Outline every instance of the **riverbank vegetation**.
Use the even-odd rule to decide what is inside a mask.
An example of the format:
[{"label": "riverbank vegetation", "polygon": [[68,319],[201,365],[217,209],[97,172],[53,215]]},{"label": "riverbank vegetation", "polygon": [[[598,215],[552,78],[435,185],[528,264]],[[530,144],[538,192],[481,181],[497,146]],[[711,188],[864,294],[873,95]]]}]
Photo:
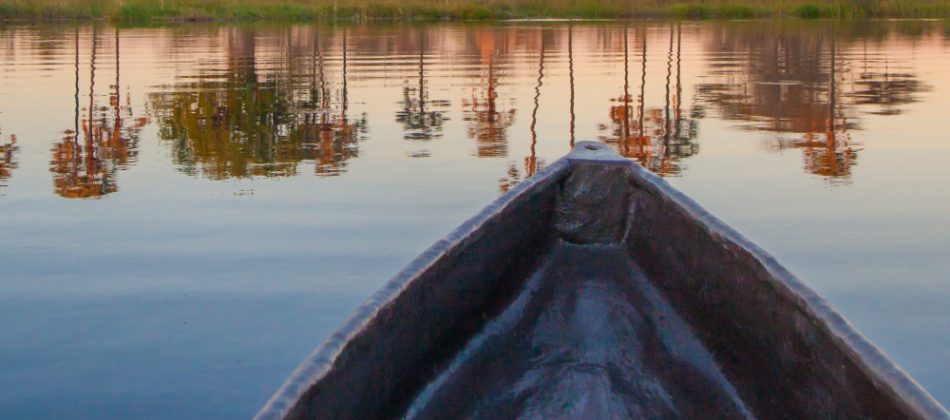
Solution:
[{"label": "riverbank vegetation", "polygon": [[103,19],[127,23],[155,23],[171,21],[244,21],[267,20],[301,21],[324,20],[440,20],[444,19],[469,20],[536,18],[610,18],[633,17],[670,17],[696,19],[717,18],[746,18],[780,16],[794,16],[802,18],[935,17],[950,17],[950,0],[846,0],[833,2],[801,0],[691,0],[675,1],[653,0],[0,0],[0,19],[31,21]]}]

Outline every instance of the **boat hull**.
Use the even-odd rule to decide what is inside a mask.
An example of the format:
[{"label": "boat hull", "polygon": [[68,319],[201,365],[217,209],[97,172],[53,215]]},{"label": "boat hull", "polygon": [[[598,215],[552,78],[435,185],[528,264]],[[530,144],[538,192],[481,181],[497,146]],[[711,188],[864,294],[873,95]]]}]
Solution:
[{"label": "boat hull", "polygon": [[573,152],[496,201],[419,257],[357,311],[353,318],[300,366],[261,411],[258,418],[442,418],[446,417],[697,418],[815,418],[949,418],[946,410],[817,295],[763,251],[662,180],[599,143],[580,142]]}]

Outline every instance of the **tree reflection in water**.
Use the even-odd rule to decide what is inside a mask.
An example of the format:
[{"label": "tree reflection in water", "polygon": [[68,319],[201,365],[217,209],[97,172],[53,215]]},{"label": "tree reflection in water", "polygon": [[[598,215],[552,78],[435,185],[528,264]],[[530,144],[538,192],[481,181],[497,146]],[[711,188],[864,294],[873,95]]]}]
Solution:
[{"label": "tree reflection in water", "polygon": [[[214,76],[203,76],[197,82],[176,86],[173,92],[152,94],[150,100],[151,108],[159,123],[159,138],[171,142],[174,161],[183,172],[213,179],[292,176],[297,174],[297,165],[305,160],[314,162],[316,176],[335,176],[345,171],[346,161],[358,155],[358,144],[366,130],[366,116],[353,120],[348,115],[348,49],[346,29],[341,32],[341,66],[336,89],[331,89],[326,76],[321,37],[315,37],[311,55],[310,84],[306,89],[296,89],[292,75],[259,75],[257,70],[256,43],[257,38],[253,30],[242,28],[227,33],[227,67]],[[287,41],[288,57],[293,56],[293,42]],[[302,95],[305,99],[296,101]]]},{"label": "tree reflection in water", "polygon": [[514,122],[516,111],[512,105],[499,107],[497,88],[499,84],[495,61],[498,54],[496,46],[495,31],[490,29],[481,29],[476,31],[475,42],[480,53],[481,63],[484,67],[487,63],[487,76],[482,89],[476,89],[472,91],[471,98],[463,100],[464,115],[463,120],[468,123],[468,136],[476,140],[477,146],[476,157],[507,157],[507,130]]},{"label": "tree reflection in water", "polygon": [[10,135],[7,141],[0,140],[0,188],[3,188],[7,186],[7,181],[11,178],[13,170],[18,167],[17,155],[19,151],[16,135]]},{"label": "tree reflection in water", "polygon": [[[801,150],[805,172],[825,177],[831,184],[849,183],[853,166],[857,164],[860,145],[852,140],[850,132],[859,129],[859,105],[867,113],[882,115],[900,114],[900,106],[916,101],[916,94],[929,88],[908,71],[893,72],[887,60],[868,56],[865,39],[863,58],[859,61],[853,51],[839,52],[839,41],[850,38],[853,34],[840,32],[838,25],[808,30],[787,23],[774,26],[749,26],[716,33],[710,40],[708,49],[714,54],[741,54],[741,59],[722,60],[713,64],[712,75],[719,81],[700,84],[697,89],[698,99],[721,110],[723,118],[746,122],[745,129],[775,133],[766,143],[767,149],[776,151]],[[850,89],[841,89],[842,84]]]},{"label": "tree reflection in water", "polygon": [[574,148],[576,137],[576,124],[575,101],[575,87],[573,45],[573,24],[569,24],[568,29],[568,45],[569,89],[569,104],[570,126],[569,130],[570,138],[570,142],[569,147]]},{"label": "tree reflection in water", "polygon": [[546,38],[548,32],[542,30],[540,34],[540,51],[539,55],[537,83],[534,90],[533,105],[531,117],[531,122],[529,128],[531,140],[529,150],[529,155],[524,158],[524,171],[523,176],[519,169],[517,163],[513,162],[509,163],[506,177],[499,179],[499,188],[502,193],[506,192],[524,180],[529,178],[544,167],[545,163],[543,159],[539,159],[536,152],[537,140],[537,115],[540,105],[540,99],[541,89],[543,85]]},{"label": "tree reflection in water", "polygon": [[[615,145],[621,155],[636,160],[639,164],[661,176],[675,176],[683,171],[681,160],[699,152],[699,145],[693,141],[697,135],[698,122],[691,116],[684,116],[682,111],[681,54],[682,46],[681,42],[682,34],[680,24],[670,27],[669,45],[667,53],[664,106],[649,108],[645,105],[647,57],[647,38],[645,28],[641,28],[638,34],[641,44],[641,55],[640,84],[636,111],[633,106],[630,91],[629,39],[627,24],[623,30],[624,72],[623,92],[620,97],[613,99],[609,114],[611,123],[600,127],[608,135],[600,137],[604,142]],[[676,72],[674,91],[671,87],[673,77],[674,55]]]},{"label": "tree reflection in water", "polygon": [[[303,139],[306,152],[301,158],[305,159],[315,160],[315,174],[319,176],[336,176],[344,172],[348,160],[358,156],[358,143],[363,139],[362,135],[366,133],[367,123],[365,114],[358,119],[352,120],[348,117],[348,48],[346,27],[342,31],[342,64],[341,85],[339,92],[338,113],[334,112],[331,104],[324,101],[318,109],[304,113],[302,124],[297,127],[306,133]],[[321,86],[326,86],[321,54]],[[327,99],[330,95],[325,90],[321,97]],[[295,111],[293,115],[299,115]]]},{"label": "tree reflection in water", "polygon": [[[442,138],[456,123],[473,141],[475,158],[511,158],[498,188],[505,192],[542,168],[544,121],[540,121],[542,90],[567,83],[568,124],[564,129],[571,144],[586,132],[576,133],[575,86],[593,85],[589,77],[575,77],[575,48],[594,58],[589,64],[617,61],[622,47],[624,75],[595,134],[623,154],[662,176],[678,176],[686,170],[687,158],[698,153],[698,121],[711,111],[717,118],[739,122],[739,128],[766,133],[765,150],[802,154],[804,172],[819,175],[834,183],[848,182],[862,149],[855,134],[865,117],[897,115],[929,87],[919,80],[911,67],[873,47],[891,36],[892,28],[869,33],[859,25],[820,25],[782,20],[775,23],[717,23],[713,28],[689,23],[635,24],[592,26],[520,25],[516,27],[473,27],[447,32],[432,26],[408,28],[288,26],[275,27],[241,26],[211,29],[214,50],[221,44],[222,56],[201,61],[171,84],[150,91],[145,107],[179,171],[213,179],[296,176],[304,165],[312,165],[316,176],[336,176],[346,171],[349,160],[359,156],[361,143],[368,135],[366,114],[349,115],[351,78],[358,77],[361,89],[388,89],[386,78],[404,79],[390,105],[372,101],[370,108],[384,106],[395,118],[395,130],[411,145],[410,157],[429,157],[430,141]],[[104,103],[102,73],[103,50],[110,40],[97,26],[83,39],[90,80],[80,98],[80,36],[75,34],[75,122],[53,146],[50,167],[55,192],[65,197],[97,197],[119,190],[117,174],[137,160],[139,132],[147,120],[133,116],[127,92],[119,87],[119,36],[115,33],[116,83],[108,87],[109,106]],[[518,158],[510,156],[508,137],[518,111],[514,101],[521,96],[531,102],[529,132]],[[461,97],[461,118],[452,122],[450,92],[433,92],[431,79],[476,80],[478,85],[456,91]],[[0,144],[0,182],[9,178],[19,145],[11,137]],[[410,56],[412,73],[394,75],[393,62]],[[684,35],[686,45],[702,45],[703,51],[683,56]],[[360,65],[353,72],[351,50],[359,50]],[[595,91],[580,92],[582,108]],[[693,64],[697,78],[682,75]],[[558,74],[557,66],[564,64],[567,74]],[[656,73],[647,87],[647,71]],[[559,63],[566,45],[566,62]]]},{"label": "tree reflection in water", "polygon": [[[442,124],[449,119],[445,115],[450,104],[449,100],[430,100],[425,70],[425,54],[427,30],[421,28],[418,32],[418,80],[414,87],[408,80],[403,86],[403,99],[401,103],[402,108],[396,113],[396,121],[402,124],[404,133],[402,137],[406,140],[425,142],[442,137]],[[410,153],[410,157],[429,157],[429,152],[425,149]]]},{"label": "tree reflection in water", "polygon": [[779,150],[795,148],[802,150],[805,170],[809,173],[824,176],[833,183],[847,182],[851,174],[851,167],[856,164],[858,149],[853,146],[848,132],[849,124],[847,117],[841,110],[839,100],[837,62],[837,37],[832,36],[830,43],[831,49],[829,61],[828,92],[828,105],[827,116],[820,124],[824,129],[823,136],[817,133],[822,127],[815,127],[811,130],[805,132],[800,139],[786,140],[780,138],[770,143],[770,147]]},{"label": "tree reflection in water", "polygon": [[901,113],[900,106],[910,104],[917,101],[916,93],[927,91],[930,87],[917,79],[915,74],[908,71],[906,65],[892,62],[888,55],[873,56],[869,57],[867,49],[867,39],[863,43],[861,62],[853,66],[861,68],[857,80],[853,81],[854,89],[850,92],[844,94],[845,97],[852,99],[855,105],[871,106],[875,108],[865,112],[870,114],[883,115],[897,115]]},{"label": "tree reflection in water", "polygon": [[[126,169],[135,162],[140,130],[149,122],[145,119],[133,117],[130,97],[126,97],[123,106],[120,88],[120,42],[119,29],[115,28],[115,84],[110,87],[109,107],[97,107],[95,94],[97,45],[99,36],[97,27],[93,26],[91,38],[89,101],[80,123],[79,86],[79,31],[75,32],[75,73],[74,100],[75,124],[72,130],[66,130],[64,139],[53,146],[50,167],[53,176],[54,192],[64,198],[95,198],[118,191],[117,172]],[[126,120],[132,120],[131,125],[127,125]]]}]

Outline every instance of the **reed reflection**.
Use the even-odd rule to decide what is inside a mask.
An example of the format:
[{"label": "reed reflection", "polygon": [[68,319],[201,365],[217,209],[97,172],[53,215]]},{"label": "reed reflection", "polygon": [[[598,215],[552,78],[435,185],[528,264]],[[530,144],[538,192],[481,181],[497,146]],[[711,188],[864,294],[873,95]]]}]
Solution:
[{"label": "reed reflection", "polygon": [[[368,128],[365,113],[356,119],[351,119],[348,113],[348,96],[349,92],[348,77],[348,46],[346,27],[341,31],[342,71],[340,85],[337,96],[338,102],[336,112],[330,100],[331,96],[326,89],[325,73],[322,54],[320,54],[320,75],[323,92],[320,107],[303,111],[301,124],[297,127],[304,131],[303,141],[305,153],[302,158],[314,161],[314,171],[317,176],[336,176],[345,171],[347,161],[359,155],[358,143],[363,140]],[[320,37],[314,42],[319,45]],[[301,114],[294,112],[295,116]]]},{"label": "reed reflection", "polygon": [[[844,34],[836,24],[821,29],[765,25],[749,26],[715,33],[708,48],[714,52],[739,51],[743,57],[738,60],[723,60],[712,63],[715,82],[699,84],[697,91],[698,100],[720,109],[723,118],[749,122],[742,128],[775,133],[766,143],[766,149],[776,151],[801,150],[805,172],[825,177],[833,184],[848,183],[862,145],[853,142],[849,132],[860,129],[860,114],[895,115],[901,113],[901,106],[915,102],[917,93],[929,89],[910,71],[891,71],[888,60],[868,56],[866,38],[861,59],[852,51],[841,54],[839,42],[853,37],[855,29],[848,26]],[[842,85],[851,88],[843,91]]]},{"label": "reed reflection", "polygon": [[496,30],[481,29],[476,31],[474,41],[479,53],[481,66],[487,67],[487,74],[480,88],[473,89],[470,98],[463,99],[463,106],[464,110],[463,119],[468,125],[467,135],[476,141],[476,157],[504,157],[508,155],[507,131],[515,121],[516,110],[513,105],[513,100],[507,104],[498,100],[499,73],[496,67],[496,61],[499,54],[496,44]]},{"label": "reed reflection", "polygon": [[851,167],[857,163],[857,150],[852,143],[847,129],[855,127],[849,124],[848,118],[842,111],[839,100],[837,64],[837,38],[833,36],[830,43],[831,47],[829,63],[830,72],[828,83],[828,107],[827,116],[824,122],[824,129],[823,136],[818,134],[814,131],[806,131],[800,139],[786,140],[781,138],[769,144],[773,148],[779,150],[794,148],[802,150],[805,170],[809,173],[827,177],[832,183],[847,182],[851,174]]},{"label": "reed reflection", "polygon": [[124,105],[121,93],[120,40],[119,28],[114,29],[114,65],[115,75],[114,84],[109,86],[109,105],[100,107],[96,101],[96,63],[99,38],[98,27],[92,28],[89,67],[89,98],[85,108],[80,108],[79,73],[79,31],[75,33],[75,46],[74,69],[75,76],[74,95],[74,127],[65,131],[65,135],[61,141],[53,145],[50,165],[55,193],[64,198],[96,198],[118,191],[117,171],[128,169],[136,160],[138,153],[139,132],[149,122],[143,118],[135,118],[132,112],[131,100],[127,95]]},{"label": "reed reflection", "polygon": [[[174,162],[183,173],[217,179],[256,177],[282,177],[298,175],[298,163],[312,160],[317,176],[335,176],[345,171],[347,160],[358,156],[358,143],[366,132],[366,117],[352,119],[348,114],[348,45],[345,29],[336,40],[342,56],[335,81],[328,77],[324,60],[323,37],[314,36],[309,71],[309,85],[301,88],[294,84],[296,68],[291,67],[290,74],[259,74],[257,65],[261,58],[257,56],[257,35],[253,29],[242,28],[229,31],[226,36],[227,59],[225,67],[214,74],[201,76],[197,81],[176,85],[173,91],[150,94],[150,107],[159,124],[159,138],[170,142]],[[288,58],[294,56],[293,41],[286,44]]]},{"label": "reed reflection", "polygon": [[895,62],[887,55],[869,55],[867,40],[864,40],[860,62],[854,63],[853,68],[860,68],[857,78],[853,81],[854,89],[844,94],[845,97],[851,99],[855,105],[870,108],[863,112],[879,115],[899,115],[902,111],[901,106],[916,102],[918,93],[930,90],[929,86],[918,80],[916,74],[910,71],[906,64]]},{"label": "reed reflection", "polygon": [[[443,134],[442,129],[443,123],[448,120],[447,111],[451,102],[447,100],[430,100],[426,75],[425,61],[426,55],[426,39],[428,31],[421,29],[417,32],[418,38],[418,78],[414,85],[410,81],[405,82],[403,89],[403,99],[400,104],[402,108],[396,112],[396,121],[403,126],[403,136],[405,140],[425,142],[437,138],[441,138]],[[425,149],[411,153],[411,157],[429,157],[429,152]]]},{"label": "reed reflection", "polygon": [[9,179],[12,177],[12,171],[18,167],[17,155],[19,151],[19,147],[17,144],[17,139],[16,135],[10,135],[7,140],[0,140],[0,188],[5,188]]},{"label": "reed reflection", "polygon": [[[684,115],[682,108],[682,81],[681,75],[682,33],[680,24],[670,26],[665,78],[663,107],[646,107],[647,40],[646,31],[642,26],[637,35],[641,44],[639,92],[635,110],[630,90],[630,55],[628,25],[623,27],[624,77],[622,94],[610,101],[615,104],[608,109],[611,123],[602,125],[600,130],[608,132],[600,139],[615,146],[621,155],[636,160],[639,164],[661,176],[677,176],[684,170],[681,160],[699,153],[699,145],[693,140],[697,137],[698,124],[697,119],[690,115]],[[675,80],[672,76],[675,61]]]},{"label": "reed reflection", "polygon": [[[505,178],[500,179],[500,184],[499,188],[501,192],[506,192],[524,180],[529,178],[544,167],[545,161],[537,157],[536,147],[538,142],[537,135],[537,115],[540,105],[540,98],[544,77],[545,50],[547,38],[551,34],[547,31],[542,30],[540,33],[540,49],[538,61],[538,69],[536,86],[534,90],[533,105],[531,116],[531,122],[529,127],[530,135],[530,140],[529,155],[524,158],[524,169],[522,174],[515,162],[510,163]],[[571,142],[573,145],[573,138]]]},{"label": "reed reflection", "polygon": [[[541,169],[542,110],[566,119],[564,150],[579,137],[597,136],[660,176],[680,176],[687,168],[688,158],[699,153],[698,121],[709,116],[737,122],[740,129],[766,133],[765,151],[801,153],[804,173],[819,175],[835,183],[848,181],[863,147],[855,133],[866,119],[902,114],[929,87],[916,75],[915,65],[882,53],[896,41],[913,42],[930,34],[920,25],[848,25],[781,23],[654,24],[532,24],[454,27],[300,26],[202,28],[195,38],[211,57],[196,60],[176,34],[168,45],[176,62],[174,80],[140,87],[146,95],[145,112],[156,124],[158,136],[179,172],[212,179],[297,176],[304,172],[326,178],[343,174],[369,134],[366,115],[350,112],[351,78],[360,82],[360,106],[390,114],[386,137],[396,132],[411,145],[410,157],[428,157],[432,139],[441,139],[454,128],[465,130],[475,157],[512,159],[498,185],[504,192]],[[111,80],[110,35],[98,25],[87,30],[65,30],[68,53],[61,53],[62,29],[45,34],[37,53],[48,63],[61,63],[56,53],[71,57],[74,82],[74,123],[51,146],[50,170],[56,194],[66,197],[99,197],[119,190],[118,173],[136,163],[139,132],[149,121],[134,114],[127,87],[119,86],[120,41],[130,44],[115,31],[115,84]],[[575,67],[587,70],[592,63],[618,63],[622,47],[623,81],[617,80],[608,104],[596,74],[575,77]],[[19,130],[21,144],[3,143],[5,180],[26,134]],[[574,109],[602,105],[606,114],[592,122],[577,121]],[[393,62],[404,64],[406,55],[411,62],[400,86],[380,82],[393,76]],[[436,91],[431,82],[434,78],[469,87]],[[551,104],[557,94],[546,90],[563,86],[568,104]],[[509,140],[517,117],[522,117],[528,129]],[[512,156],[510,140],[518,142],[518,156]],[[461,100],[460,118],[450,105]],[[566,49],[566,62],[558,61]]]},{"label": "reed reflection", "polygon": [[573,24],[569,24],[568,29],[568,44],[569,88],[569,94],[570,136],[570,147],[573,148],[575,144],[576,136],[576,125],[575,102],[575,89],[573,43]]}]

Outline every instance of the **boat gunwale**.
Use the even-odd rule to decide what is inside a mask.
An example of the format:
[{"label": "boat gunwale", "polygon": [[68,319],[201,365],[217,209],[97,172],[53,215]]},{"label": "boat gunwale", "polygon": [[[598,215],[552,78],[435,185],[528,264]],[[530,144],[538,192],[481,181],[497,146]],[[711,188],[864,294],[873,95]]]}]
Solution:
[{"label": "boat gunwale", "polygon": [[309,389],[327,375],[350,341],[368,329],[380,311],[397,300],[404,291],[432,268],[446,255],[471,243],[482,228],[520,199],[539,188],[547,188],[568,176],[574,165],[583,162],[628,167],[627,176],[629,181],[658,199],[669,203],[677,211],[683,212],[702,232],[723,243],[730,243],[747,254],[766,271],[766,282],[784,299],[814,322],[815,326],[829,337],[834,346],[879,388],[909,412],[926,419],[950,419],[950,412],[884,352],[862,334],[827,301],[780,263],[777,259],[662,178],[633,161],[619,156],[603,143],[592,141],[578,141],[571,153],[547,166],[536,175],[526,180],[482,209],[418,256],[359,307],[344,325],[313,351],[294,371],[256,415],[255,419],[270,419],[285,418]]},{"label": "boat gunwale", "polygon": [[534,176],[520,183],[507,193],[496,199],[428,248],[388,281],[366,301],[358,307],[347,321],[301,362],[256,415],[254,419],[283,419],[290,413],[303,395],[315,384],[328,374],[336,360],[351,340],[367,330],[380,311],[392,303],[419,278],[429,271],[446,255],[467,245],[484,226],[524,196],[539,188],[545,188],[559,181],[570,172],[569,154],[545,167]]},{"label": "boat gunwale", "polygon": [[736,246],[747,253],[763,267],[768,275],[767,281],[780,295],[813,320],[818,327],[826,333],[835,345],[840,350],[883,391],[904,404],[906,408],[923,418],[932,419],[950,419],[950,412],[937,401],[928,391],[845,318],[825,299],[778,261],[775,257],[723,221],[664,179],[638,164],[630,160],[630,179],[655,197],[670,202],[673,208],[683,212],[711,237]]}]

